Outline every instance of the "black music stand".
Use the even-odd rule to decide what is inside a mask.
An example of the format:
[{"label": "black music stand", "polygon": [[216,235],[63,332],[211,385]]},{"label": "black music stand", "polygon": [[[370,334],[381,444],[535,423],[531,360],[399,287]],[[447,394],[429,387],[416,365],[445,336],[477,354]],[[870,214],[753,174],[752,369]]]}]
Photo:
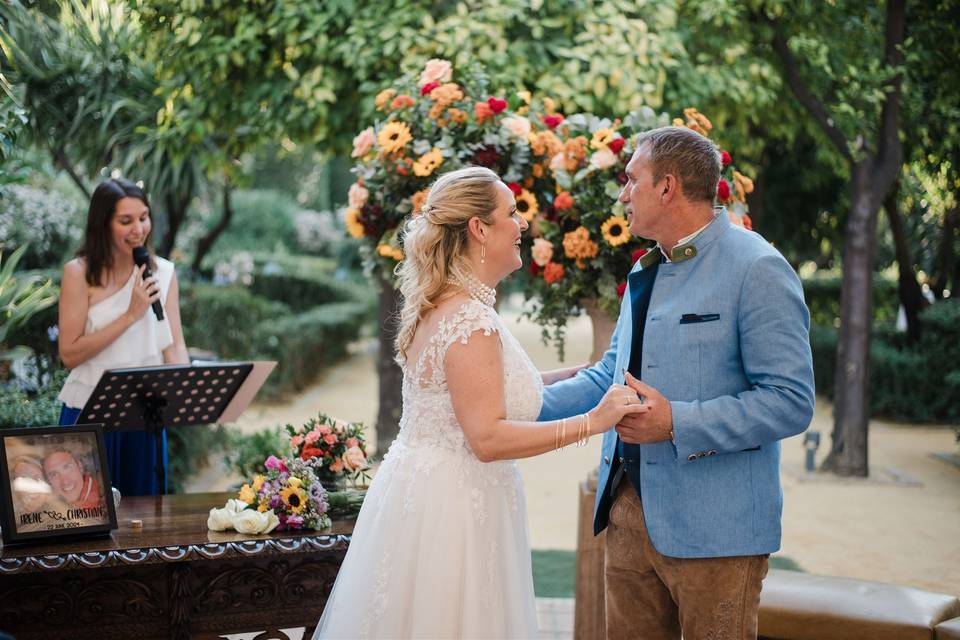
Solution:
[{"label": "black music stand", "polygon": [[163,463],[163,436],[166,426],[188,426],[235,421],[253,398],[266,378],[276,365],[274,361],[230,362],[185,365],[167,365],[105,370],[78,418],[78,423],[102,423],[105,431],[147,431],[153,434],[156,442],[156,473],[159,494],[166,493],[166,474]]}]

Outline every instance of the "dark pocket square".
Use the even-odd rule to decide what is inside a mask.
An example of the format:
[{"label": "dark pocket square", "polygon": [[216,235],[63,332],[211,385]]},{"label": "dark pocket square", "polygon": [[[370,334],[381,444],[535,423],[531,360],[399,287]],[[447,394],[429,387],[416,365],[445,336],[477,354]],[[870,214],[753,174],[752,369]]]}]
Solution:
[{"label": "dark pocket square", "polygon": [[680,324],[685,324],[709,322],[719,320],[720,315],[715,313],[709,314],[683,314],[680,320]]}]

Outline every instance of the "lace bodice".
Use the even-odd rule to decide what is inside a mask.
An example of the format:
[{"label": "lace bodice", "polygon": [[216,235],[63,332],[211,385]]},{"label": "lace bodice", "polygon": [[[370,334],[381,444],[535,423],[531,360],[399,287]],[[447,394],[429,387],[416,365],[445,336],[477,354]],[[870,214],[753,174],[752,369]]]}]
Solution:
[{"label": "lace bodice", "polygon": [[460,305],[456,311],[440,319],[436,330],[411,368],[411,362],[402,363],[403,375],[403,409],[398,440],[410,446],[431,445],[450,450],[471,451],[454,413],[445,375],[444,360],[448,348],[456,342],[464,344],[476,333],[499,335],[502,347],[506,412],[509,420],[531,421],[536,419],[541,409],[543,390],[542,377],[512,334],[508,331],[494,309],[475,300],[470,300]]}]

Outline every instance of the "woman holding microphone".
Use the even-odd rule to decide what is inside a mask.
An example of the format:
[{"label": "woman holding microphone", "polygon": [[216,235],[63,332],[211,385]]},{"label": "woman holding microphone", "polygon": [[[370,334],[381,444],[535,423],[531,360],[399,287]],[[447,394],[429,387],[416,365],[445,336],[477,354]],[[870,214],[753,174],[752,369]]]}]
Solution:
[{"label": "woman holding microphone", "polygon": [[[150,249],[151,220],[149,202],[143,189],[125,179],[108,179],[99,184],[92,195],[83,244],[75,258],[64,266],[59,311],[59,353],[63,362],[71,371],[59,396],[63,403],[60,425],[71,425],[75,423],[104,370],[167,364],[187,364],[188,358],[180,321],[178,287],[173,263],[150,254],[150,277],[143,277],[147,265],[135,266],[134,249],[141,246]],[[105,439],[112,484],[125,495],[154,495],[160,492],[155,475],[156,446],[153,435],[144,431],[105,433]],[[158,320],[150,305],[159,300],[164,308],[163,320]],[[166,438],[164,433],[162,464],[167,465]]]}]

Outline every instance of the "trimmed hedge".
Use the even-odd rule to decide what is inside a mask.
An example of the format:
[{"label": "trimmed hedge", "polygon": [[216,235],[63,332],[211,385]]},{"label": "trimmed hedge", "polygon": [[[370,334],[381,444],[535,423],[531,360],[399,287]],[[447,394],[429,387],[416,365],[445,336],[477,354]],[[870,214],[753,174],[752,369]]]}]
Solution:
[{"label": "trimmed hedge", "polygon": [[368,305],[356,302],[345,302],[319,306],[307,312],[262,323],[252,337],[252,346],[257,352],[258,357],[279,361],[277,369],[267,380],[264,389],[265,395],[273,395],[290,390],[300,390],[312,381],[319,370],[345,355],[348,343],[358,337],[368,313]]},{"label": "trimmed hedge", "polygon": [[[873,332],[870,357],[871,414],[912,422],[943,422],[960,424],[960,300],[948,299],[932,305],[921,313],[923,332],[921,340],[913,345],[907,344],[903,334],[896,333],[887,325],[879,325]],[[832,326],[812,325],[810,335],[817,391],[833,400],[838,332]]]},{"label": "trimmed hedge", "polygon": [[182,282],[180,296],[181,318],[186,345],[211,351],[223,359],[252,358],[251,348],[252,338],[261,322],[270,321],[290,315],[291,311],[285,304],[255,295],[242,286],[230,286],[220,287],[208,284]]},{"label": "trimmed hedge", "polygon": [[[834,319],[840,317],[840,303],[842,276],[839,272],[820,272],[802,280],[806,304],[810,310],[812,324],[819,324],[833,327]],[[899,306],[898,282],[877,273],[873,279],[873,319],[878,322],[895,322]]]}]

